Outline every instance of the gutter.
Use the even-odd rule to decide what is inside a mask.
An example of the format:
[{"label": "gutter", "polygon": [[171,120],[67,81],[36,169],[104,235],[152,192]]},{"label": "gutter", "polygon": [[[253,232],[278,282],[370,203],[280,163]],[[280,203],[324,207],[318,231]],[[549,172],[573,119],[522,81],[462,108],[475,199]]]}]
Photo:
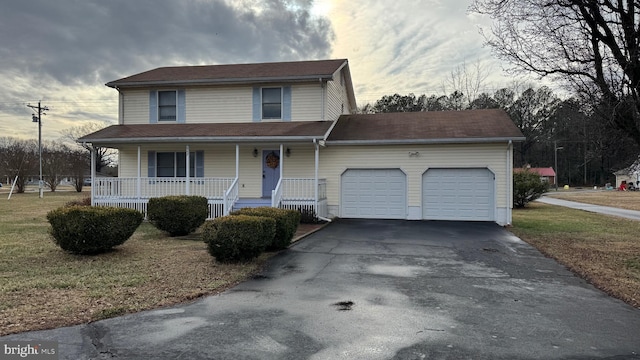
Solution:
[{"label": "gutter", "polygon": [[269,77],[247,78],[223,79],[202,79],[186,80],[140,81],[120,82],[116,80],[105,84],[106,86],[114,88],[121,87],[141,87],[164,86],[198,85],[218,85],[241,84],[271,83],[276,82],[305,82],[316,81],[319,79],[326,81],[331,79],[333,74],[328,75],[324,74],[320,74],[316,75],[295,76],[285,77]]},{"label": "gutter", "polygon": [[302,136],[298,137],[284,136],[265,137],[263,136],[239,137],[151,137],[129,138],[116,138],[88,139],[82,138],[77,140],[77,142],[83,142],[109,144],[121,144],[134,142],[143,143],[170,142],[189,142],[193,143],[214,142],[220,143],[239,142],[294,142],[298,141],[302,142],[311,141],[324,138],[321,134],[316,136]]},{"label": "gutter", "polygon": [[493,137],[489,138],[450,138],[428,139],[408,139],[386,140],[326,140],[327,145],[408,145],[431,144],[458,144],[481,143],[511,142],[520,141],[524,141],[525,137]]}]

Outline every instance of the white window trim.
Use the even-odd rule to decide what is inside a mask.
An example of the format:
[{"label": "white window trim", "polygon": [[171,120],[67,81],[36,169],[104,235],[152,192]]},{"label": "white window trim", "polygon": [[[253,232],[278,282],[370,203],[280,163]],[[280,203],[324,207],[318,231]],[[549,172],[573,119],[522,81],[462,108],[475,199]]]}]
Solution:
[{"label": "white window trim", "polygon": [[[174,122],[174,123],[178,121],[178,90],[176,89],[162,89],[156,91],[157,121],[159,123],[170,123]],[[160,115],[161,117],[160,106],[161,108],[160,101],[160,93],[163,92],[171,92],[171,91],[175,93],[175,97],[176,103],[175,107],[176,111],[176,119],[172,120],[161,120]]]},{"label": "white window trim", "polygon": [[[284,87],[282,86],[267,86],[265,87],[261,87],[260,90],[260,105],[261,117],[261,121],[265,122],[274,121],[282,121],[283,117],[284,109]],[[280,95],[281,99],[280,104],[280,118],[264,118],[263,109],[263,104],[264,106],[263,99],[263,89],[275,89],[277,88],[281,89],[280,90]]]}]

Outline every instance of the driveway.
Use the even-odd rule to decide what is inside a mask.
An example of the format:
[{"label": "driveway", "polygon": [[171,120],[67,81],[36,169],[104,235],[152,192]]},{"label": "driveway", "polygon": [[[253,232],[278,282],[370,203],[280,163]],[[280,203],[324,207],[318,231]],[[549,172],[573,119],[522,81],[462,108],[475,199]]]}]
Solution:
[{"label": "driveway", "polygon": [[58,340],[62,359],[113,358],[129,359],[535,359],[640,359],[640,311],[605,295],[495,224],[484,223],[352,220],[339,220],[275,256],[262,273],[220,295],[208,297],[189,304],[131,315],[68,328],[13,335],[0,340]]},{"label": "driveway", "polygon": [[548,204],[566,207],[575,209],[607,215],[621,217],[633,220],[640,220],[640,211],[630,210],[612,207],[569,201],[556,198],[552,196],[544,196],[536,200],[536,201]]}]

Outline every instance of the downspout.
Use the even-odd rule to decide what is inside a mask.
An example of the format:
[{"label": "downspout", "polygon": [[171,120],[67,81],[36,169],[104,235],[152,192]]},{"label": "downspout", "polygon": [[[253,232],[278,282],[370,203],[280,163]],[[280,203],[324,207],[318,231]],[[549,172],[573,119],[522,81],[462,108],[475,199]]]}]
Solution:
[{"label": "downspout", "polygon": [[507,214],[507,221],[506,226],[510,226],[512,222],[513,197],[513,177],[512,160],[510,156],[512,152],[512,140],[509,140],[507,148],[506,157],[506,164],[507,190],[507,202],[508,200],[507,209],[508,209]]},{"label": "downspout", "polygon": [[318,206],[319,196],[318,192],[319,178],[319,145],[317,141],[314,137],[313,141],[315,153],[315,199],[316,217],[321,220],[328,222],[331,222],[332,220],[328,218],[318,215],[318,210],[317,212]]}]

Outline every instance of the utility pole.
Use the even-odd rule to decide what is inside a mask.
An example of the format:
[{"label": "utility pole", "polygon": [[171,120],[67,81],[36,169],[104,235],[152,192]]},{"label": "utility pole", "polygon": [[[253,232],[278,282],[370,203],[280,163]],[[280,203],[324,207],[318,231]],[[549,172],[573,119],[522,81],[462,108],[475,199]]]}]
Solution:
[{"label": "utility pole", "polygon": [[32,116],[32,122],[38,122],[38,137],[39,159],[39,198],[43,198],[43,185],[42,162],[42,137],[41,132],[42,134],[41,127],[42,127],[41,120],[42,115],[47,115],[43,112],[49,110],[49,108],[45,106],[41,106],[41,102],[39,101],[37,106],[35,106],[30,104],[26,105],[34,110],[38,109],[37,110],[37,117],[34,113]]}]

